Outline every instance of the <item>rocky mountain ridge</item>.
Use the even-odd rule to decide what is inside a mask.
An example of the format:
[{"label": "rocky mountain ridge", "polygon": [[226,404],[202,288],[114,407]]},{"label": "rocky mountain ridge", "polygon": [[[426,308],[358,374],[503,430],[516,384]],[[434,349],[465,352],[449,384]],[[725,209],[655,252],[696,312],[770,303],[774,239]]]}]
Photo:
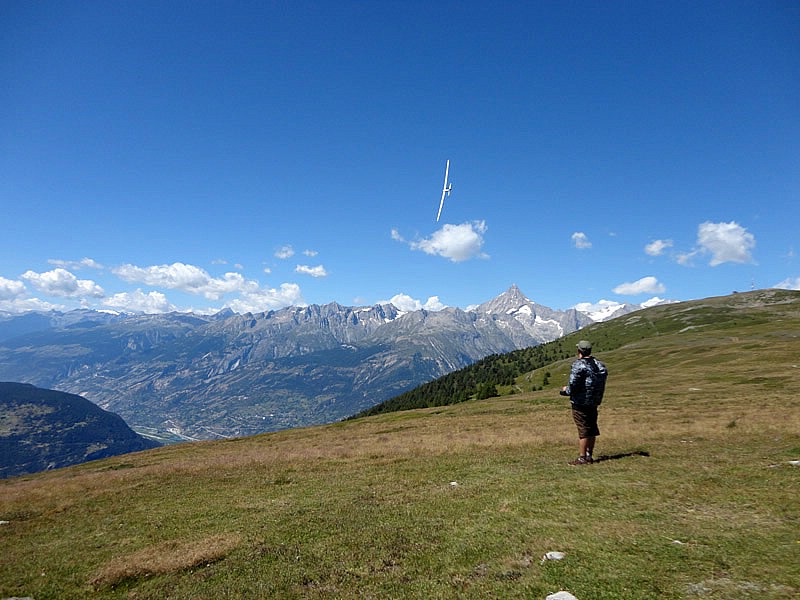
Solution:
[{"label": "rocky mountain ridge", "polygon": [[21,381],[81,395],[123,417],[132,427],[158,438],[197,439],[237,436],[338,420],[485,357],[549,341],[595,322],[588,315],[574,309],[559,312],[529,300],[515,285],[497,297],[468,311],[455,308],[433,311],[420,310],[404,313],[391,304],[349,308],[336,303],[287,308],[256,314],[238,314],[228,311],[209,316],[177,313],[154,315],[118,315],[85,311],[51,315],[52,323],[49,327],[44,314],[21,322],[12,317],[0,318],[0,380]]}]

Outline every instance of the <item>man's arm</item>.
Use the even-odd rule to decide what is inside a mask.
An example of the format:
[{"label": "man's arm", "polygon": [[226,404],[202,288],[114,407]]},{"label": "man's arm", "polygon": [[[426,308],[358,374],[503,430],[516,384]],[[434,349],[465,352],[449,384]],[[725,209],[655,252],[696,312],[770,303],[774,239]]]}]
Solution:
[{"label": "man's arm", "polygon": [[582,361],[576,360],[572,365],[568,383],[566,386],[563,386],[560,392],[560,395],[565,396],[571,396],[571,389],[579,380],[581,373]]}]

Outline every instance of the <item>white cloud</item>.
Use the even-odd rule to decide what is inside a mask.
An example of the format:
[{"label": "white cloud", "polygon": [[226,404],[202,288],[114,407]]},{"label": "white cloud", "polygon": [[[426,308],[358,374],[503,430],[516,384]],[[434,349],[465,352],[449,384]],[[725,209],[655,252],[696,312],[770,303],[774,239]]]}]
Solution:
[{"label": "white cloud", "polygon": [[393,228],[391,231],[391,238],[396,241],[405,242],[405,240],[398,230]]},{"label": "white cloud", "polygon": [[790,277],[774,285],[775,288],[800,291],[800,277]]},{"label": "white cloud", "polygon": [[677,263],[684,266],[688,266],[692,265],[692,260],[699,252],[699,250],[694,250],[690,252],[684,252],[678,253],[675,259]]},{"label": "white cloud", "polygon": [[447,307],[440,300],[438,296],[432,296],[424,303],[406,294],[401,293],[394,296],[389,301],[380,301],[379,304],[390,303],[400,310],[406,312],[411,312],[423,309],[431,311],[438,311]]},{"label": "white cloud", "polygon": [[283,260],[287,259],[293,256],[295,252],[291,245],[285,245],[277,250],[274,255],[276,257]]},{"label": "white cloud", "polygon": [[592,247],[592,244],[589,240],[585,233],[581,232],[574,232],[571,237],[576,248],[581,249],[587,249]]},{"label": "white cloud", "polygon": [[152,291],[146,294],[139,289],[132,292],[124,292],[115,294],[108,298],[103,303],[104,305],[124,311],[135,312],[142,312],[150,314],[171,312],[176,310],[175,306],[169,303],[165,295],[162,292]]},{"label": "white cloud", "polygon": [[673,240],[656,240],[651,243],[645,246],[645,253],[651,256],[658,256],[662,254],[668,248],[673,246]]},{"label": "white cloud", "polygon": [[302,265],[296,265],[295,271],[298,273],[309,275],[316,278],[322,277],[326,277],[328,274],[325,269],[323,265],[320,265],[313,267]]},{"label": "white cloud", "polygon": [[755,237],[735,222],[725,223],[718,223],[704,222],[698,228],[698,236],[697,243],[704,252],[711,253],[712,257],[710,263],[711,267],[728,262],[741,263],[752,263],[753,261],[750,251],[755,247]]},{"label": "white cloud", "polygon": [[438,311],[442,310],[448,307],[441,302],[438,296],[430,296],[426,302],[423,306],[424,310],[434,311]]},{"label": "white cloud", "polygon": [[20,281],[7,279],[0,275],[0,311],[15,313],[22,313],[30,311],[66,310],[65,306],[44,301],[37,298],[27,298],[27,289],[24,283]]},{"label": "white cloud", "polygon": [[230,302],[227,306],[236,312],[241,313],[245,313],[249,312],[254,313],[283,308],[287,306],[302,305],[303,301],[300,288],[297,284],[291,283],[282,283],[279,289],[260,289],[247,291],[242,293],[240,297]]},{"label": "white cloud", "polygon": [[253,291],[258,289],[258,283],[246,280],[241,274],[230,272],[225,274],[222,279],[212,277],[204,269],[191,265],[177,262],[170,265],[164,265],[143,267],[127,264],[113,269],[112,272],[125,281],[143,283],[150,286],[181,290],[189,293],[201,295],[208,299],[219,300],[223,295],[228,293]]},{"label": "white cloud", "polygon": [[656,277],[648,276],[640,279],[634,282],[620,284],[612,290],[614,293],[622,295],[636,295],[644,293],[654,294],[655,293],[663,293],[666,289],[664,285],[659,282]]},{"label": "white cloud", "polygon": [[307,249],[303,251],[303,254],[308,257],[313,257],[318,255],[318,251],[314,250]]},{"label": "white cloud", "polygon": [[24,283],[20,281],[6,279],[0,276],[0,300],[13,300],[22,296],[25,294],[26,290]]},{"label": "white cloud", "polygon": [[4,300],[0,299],[0,311],[5,311],[11,313],[22,313],[30,311],[36,311],[67,310],[66,306],[58,304],[54,304],[35,298],[17,298],[10,300]]},{"label": "white cloud", "polygon": [[[439,230],[433,233],[431,238],[409,243],[411,250],[421,250],[427,254],[441,256],[455,262],[462,262],[474,258],[489,258],[480,251],[484,242],[483,235],[488,229],[484,221],[477,221],[458,225],[446,224]],[[404,241],[394,229],[391,236],[398,241]]]},{"label": "white cloud", "polygon": [[90,280],[79,280],[75,275],[63,268],[58,268],[44,273],[38,273],[28,270],[21,276],[32,286],[39,291],[48,295],[62,297],[103,297],[105,293],[101,286]]},{"label": "white cloud", "polygon": [[105,267],[91,258],[84,258],[79,261],[67,261],[55,259],[49,259],[47,263],[60,267],[68,269],[78,270],[82,268],[91,268],[101,270]]},{"label": "white cloud", "polygon": [[420,309],[422,306],[421,302],[408,295],[400,293],[402,294],[397,294],[387,301],[380,301],[379,304],[391,303],[401,311],[411,312]]}]

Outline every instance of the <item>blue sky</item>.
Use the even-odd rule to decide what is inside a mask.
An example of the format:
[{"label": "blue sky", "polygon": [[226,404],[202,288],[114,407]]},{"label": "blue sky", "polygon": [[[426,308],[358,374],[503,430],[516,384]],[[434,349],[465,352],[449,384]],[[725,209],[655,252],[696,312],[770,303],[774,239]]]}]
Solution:
[{"label": "blue sky", "polygon": [[[530,299],[557,309],[602,300],[642,302],[654,296],[683,300],[776,286],[800,289],[797,234],[800,188],[800,4],[793,2],[189,2],[7,2],[0,3],[0,311],[85,307],[120,310],[260,311],[301,304],[369,305],[393,299],[404,308],[475,305],[517,284]],[[437,224],[436,217],[447,159],[453,188]]]}]

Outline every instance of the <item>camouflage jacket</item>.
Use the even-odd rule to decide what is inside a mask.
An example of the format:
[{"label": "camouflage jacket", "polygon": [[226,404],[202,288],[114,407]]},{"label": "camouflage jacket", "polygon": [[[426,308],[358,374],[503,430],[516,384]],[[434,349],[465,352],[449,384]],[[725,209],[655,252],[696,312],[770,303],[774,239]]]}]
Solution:
[{"label": "camouflage jacket", "polygon": [[602,401],[608,373],[605,364],[591,356],[589,357],[581,358],[573,362],[565,395],[569,395],[573,405],[580,406],[599,406]]}]

